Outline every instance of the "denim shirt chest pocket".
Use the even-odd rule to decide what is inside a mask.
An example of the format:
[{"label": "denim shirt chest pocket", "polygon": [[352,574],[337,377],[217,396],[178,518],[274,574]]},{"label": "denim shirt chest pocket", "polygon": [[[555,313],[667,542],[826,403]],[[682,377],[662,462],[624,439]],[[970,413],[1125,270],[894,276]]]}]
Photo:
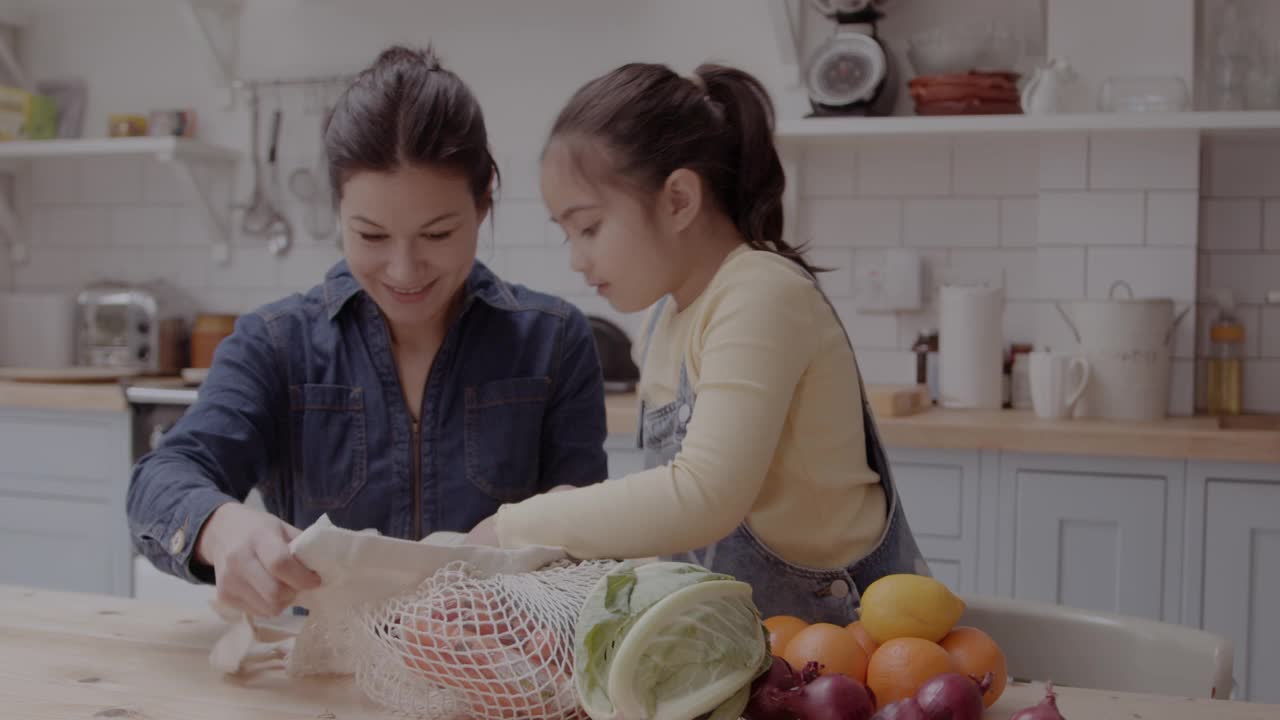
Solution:
[{"label": "denim shirt chest pocket", "polygon": [[500,502],[516,502],[538,492],[540,450],[546,406],[551,394],[551,380],[546,377],[518,377],[492,381],[467,387],[465,391],[465,468],[468,481],[486,495]]},{"label": "denim shirt chest pocket", "polygon": [[305,384],[291,387],[291,450],[294,473],[302,502],[309,509],[330,510],[348,506],[367,481],[367,438],[363,388],[338,385]]}]

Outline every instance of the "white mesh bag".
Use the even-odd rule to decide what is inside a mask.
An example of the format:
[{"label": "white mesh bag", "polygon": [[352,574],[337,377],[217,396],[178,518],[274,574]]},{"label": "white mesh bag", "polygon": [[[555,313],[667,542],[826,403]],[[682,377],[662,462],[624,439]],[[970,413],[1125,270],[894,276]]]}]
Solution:
[{"label": "white mesh bag", "polygon": [[412,591],[361,608],[353,625],[357,639],[356,684],[372,699],[402,713],[417,717],[446,718],[561,720],[586,717],[579,704],[572,675],[575,626],[584,601],[598,580],[618,563],[607,560],[575,564],[563,561],[536,571],[486,575],[468,562],[455,562],[443,567]]}]

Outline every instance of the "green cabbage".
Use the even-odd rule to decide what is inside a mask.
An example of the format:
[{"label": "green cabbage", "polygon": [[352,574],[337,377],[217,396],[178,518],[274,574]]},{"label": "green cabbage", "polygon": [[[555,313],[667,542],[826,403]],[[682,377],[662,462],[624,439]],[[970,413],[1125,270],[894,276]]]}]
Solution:
[{"label": "green cabbage", "polygon": [[720,708],[720,715],[736,717],[747,696],[742,691],[769,666],[771,658],[760,613],[751,600],[751,587],[727,575],[713,573],[697,565],[673,562],[623,563],[600,580],[587,598],[578,619],[575,634],[575,682],[580,701],[593,720],[692,720]]}]

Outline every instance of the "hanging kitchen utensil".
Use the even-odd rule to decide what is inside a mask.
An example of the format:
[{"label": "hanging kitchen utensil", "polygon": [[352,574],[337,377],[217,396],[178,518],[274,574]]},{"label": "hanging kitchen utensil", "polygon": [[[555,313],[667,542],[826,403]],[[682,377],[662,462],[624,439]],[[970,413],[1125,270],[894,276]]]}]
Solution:
[{"label": "hanging kitchen utensil", "polygon": [[248,205],[242,217],[241,232],[246,235],[257,236],[264,234],[274,218],[274,208],[272,208],[264,187],[260,162],[259,126],[260,122],[260,97],[256,89],[251,92],[249,101],[251,112],[251,136],[250,159],[253,171],[253,187]]},{"label": "hanging kitchen utensil", "polygon": [[[288,220],[276,207],[272,206],[273,218],[266,231],[268,247],[273,254],[280,255],[288,251],[292,243],[292,227]],[[272,194],[278,198],[282,194],[280,185],[278,169],[278,149],[280,128],[282,120],[282,112],[278,107],[273,113],[271,137],[268,157],[269,181]]]}]

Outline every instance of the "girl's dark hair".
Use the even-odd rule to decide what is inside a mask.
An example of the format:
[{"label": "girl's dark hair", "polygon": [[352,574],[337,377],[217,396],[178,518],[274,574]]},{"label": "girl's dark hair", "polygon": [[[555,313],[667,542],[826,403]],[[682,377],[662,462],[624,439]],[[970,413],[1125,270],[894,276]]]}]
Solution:
[{"label": "girl's dark hair", "polygon": [[[820,270],[803,259],[802,248],[790,245],[783,237],[783,194],[786,179],[773,141],[774,109],[768,92],[758,80],[742,70],[715,64],[701,64],[691,80],[660,64],[631,63],[589,82],[574,94],[553,125],[551,139],[568,140],[574,161],[583,172],[598,178],[612,174],[645,191],[657,192],[674,170],[688,168],[703,178],[717,206],[730,217],[751,248],[770,251],[791,259],[811,274]],[[590,141],[603,142],[604,153]]]},{"label": "girl's dark hair", "polygon": [[359,171],[388,172],[407,165],[436,165],[451,168],[466,176],[477,204],[487,205],[500,174],[488,144],[487,132],[480,106],[466,84],[454,73],[442,67],[432,48],[416,50],[396,45],[382,52],[372,66],[361,72],[340,98],[324,127],[324,144],[329,166],[329,179],[336,199],[341,196],[343,183]]}]

